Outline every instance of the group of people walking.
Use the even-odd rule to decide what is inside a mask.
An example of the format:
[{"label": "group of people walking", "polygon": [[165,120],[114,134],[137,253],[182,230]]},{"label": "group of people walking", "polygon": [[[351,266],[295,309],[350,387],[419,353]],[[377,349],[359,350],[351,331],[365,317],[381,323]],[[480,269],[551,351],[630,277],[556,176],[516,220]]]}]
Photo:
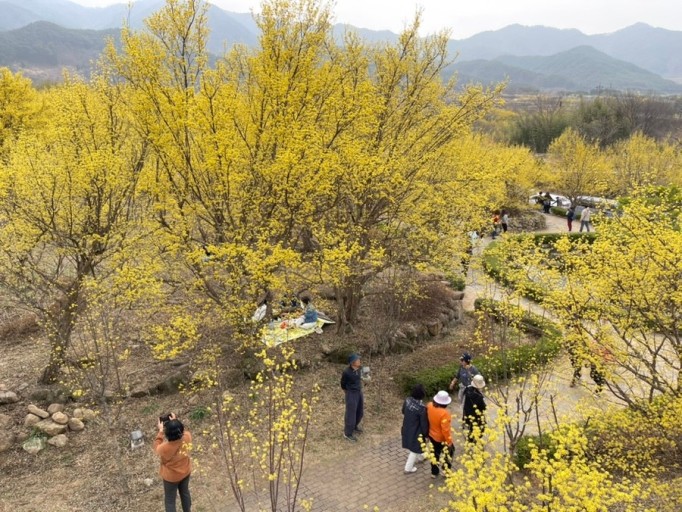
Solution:
[{"label": "group of people walking", "polygon": [[[426,460],[425,452],[430,449],[433,453],[431,465],[431,477],[436,478],[440,473],[440,468],[451,465],[455,449],[452,434],[452,415],[448,408],[453,401],[448,391],[440,390],[433,397],[431,401],[425,404],[426,391],[422,384],[416,384],[402,406],[403,422],[401,431],[402,439],[402,447],[408,450],[408,455],[404,470],[406,474],[417,472],[416,463]],[[462,407],[462,421],[468,432],[467,441],[474,444],[484,430],[486,403],[482,391],[486,385],[483,377],[472,363],[472,356],[466,352],[460,359],[460,367],[450,383],[449,391],[453,392],[457,389],[458,404]],[[341,377],[341,386],[345,395],[344,439],[355,442],[363,431],[360,425],[364,414],[364,401],[361,387],[370,377],[363,375],[361,357],[357,354],[351,354]]]},{"label": "group of people walking", "polygon": [[[434,455],[431,461],[431,477],[436,478],[440,473],[440,466],[449,467],[453,460],[455,448],[452,433],[452,414],[447,408],[453,401],[448,391],[439,390],[428,404],[424,405],[423,400],[426,394],[423,385],[417,383],[403,405],[402,446],[409,451],[404,471],[409,474],[417,471],[415,463],[425,459],[424,452],[429,444]],[[482,391],[485,387],[485,380],[472,363],[472,357],[465,352],[460,359],[460,367],[448,387],[451,392],[457,389],[458,404],[462,407],[462,420],[467,432],[467,441],[474,444],[484,431],[486,404]]]}]

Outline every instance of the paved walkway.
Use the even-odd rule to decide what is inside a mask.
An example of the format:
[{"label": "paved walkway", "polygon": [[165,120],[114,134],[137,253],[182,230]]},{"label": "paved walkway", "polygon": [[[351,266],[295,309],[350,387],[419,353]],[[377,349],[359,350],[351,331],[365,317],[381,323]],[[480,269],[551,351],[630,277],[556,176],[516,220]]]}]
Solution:
[{"label": "paved walkway", "polygon": [[[347,443],[340,438],[339,442],[348,444],[344,455],[329,461],[317,463],[309,457],[300,494],[303,499],[313,499],[312,512],[360,512],[377,508],[382,512],[410,512],[439,510],[447,505],[447,495],[439,492],[436,487],[443,482],[442,477],[434,481],[430,476],[429,466],[426,462],[413,474],[406,475],[403,470],[407,452],[401,448],[400,434],[397,430],[394,435],[373,436],[364,434],[358,443]],[[587,402],[600,408],[605,407],[611,401],[605,396],[595,397],[587,369],[582,384],[574,388],[569,387],[572,372],[568,358],[560,358],[546,377],[546,396],[540,409],[540,422],[546,425],[552,424],[554,413],[549,406],[549,394],[553,395],[556,414],[560,417],[574,413],[578,402]],[[475,298],[489,293],[476,265],[472,265],[465,293],[465,309],[472,310]],[[566,230],[564,219],[549,215],[547,219],[547,229],[542,232],[562,232]],[[462,453],[464,435],[454,419],[456,456]],[[538,305],[525,300],[519,304],[540,315],[545,311]],[[489,398],[488,422],[492,425],[497,415],[497,408]],[[475,254],[479,254],[492,241],[489,237],[483,239]],[[527,433],[534,433],[537,428],[534,417],[527,429]],[[461,412],[452,404],[451,409],[454,418],[458,418]],[[253,510],[269,510],[268,506],[248,507],[249,512]],[[237,509],[229,507],[225,512]]]}]

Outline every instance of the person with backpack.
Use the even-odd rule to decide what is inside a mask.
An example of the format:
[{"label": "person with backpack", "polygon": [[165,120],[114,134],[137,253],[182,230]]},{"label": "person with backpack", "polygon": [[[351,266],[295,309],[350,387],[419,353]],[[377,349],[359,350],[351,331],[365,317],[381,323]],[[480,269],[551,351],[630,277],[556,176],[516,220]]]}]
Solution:
[{"label": "person with backpack", "polygon": [[575,217],[575,207],[571,205],[568,209],[566,213],[567,225],[569,233],[570,232],[572,232],[572,227],[573,221]]}]

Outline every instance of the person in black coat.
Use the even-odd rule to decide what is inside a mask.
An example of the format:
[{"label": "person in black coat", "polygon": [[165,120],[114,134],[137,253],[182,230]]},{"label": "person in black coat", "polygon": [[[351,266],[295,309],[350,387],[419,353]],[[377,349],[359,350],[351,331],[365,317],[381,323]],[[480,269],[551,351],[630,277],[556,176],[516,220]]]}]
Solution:
[{"label": "person in black coat", "polygon": [[482,434],[485,428],[485,415],[486,405],[482,390],[485,386],[485,381],[482,375],[475,375],[472,380],[471,385],[467,386],[464,391],[464,400],[463,413],[465,426],[468,430],[467,441],[474,444]]},{"label": "person in black coat", "polygon": [[403,471],[407,474],[416,472],[415,462],[425,460],[421,443],[428,438],[429,429],[426,408],[422,401],[425,395],[424,387],[420,384],[416,384],[411,391],[411,396],[407,397],[402,407],[402,412],[404,416],[401,432],[402,436],[402,447],[410,451]]}]

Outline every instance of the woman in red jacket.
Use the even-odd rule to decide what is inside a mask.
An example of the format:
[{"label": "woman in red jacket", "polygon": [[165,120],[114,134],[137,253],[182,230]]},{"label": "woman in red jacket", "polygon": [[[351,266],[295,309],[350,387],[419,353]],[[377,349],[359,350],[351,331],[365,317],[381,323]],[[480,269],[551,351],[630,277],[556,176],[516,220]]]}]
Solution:
[{"label": "woman in red jacket", "polygon": [[164,482],[165,512],[176,512],[176,497],[179,492],[183,512],[191,512],[191,498],[189,490],[189,483],[191,471],[191,461],[189,455],[192,440],[190,432],[184,430],[184,426],[177,418],[175,414],[171,413],[167,422],[159,418],[158,425],[158,433],[153,445],[154,450],[160,458],[160,474]]}]

